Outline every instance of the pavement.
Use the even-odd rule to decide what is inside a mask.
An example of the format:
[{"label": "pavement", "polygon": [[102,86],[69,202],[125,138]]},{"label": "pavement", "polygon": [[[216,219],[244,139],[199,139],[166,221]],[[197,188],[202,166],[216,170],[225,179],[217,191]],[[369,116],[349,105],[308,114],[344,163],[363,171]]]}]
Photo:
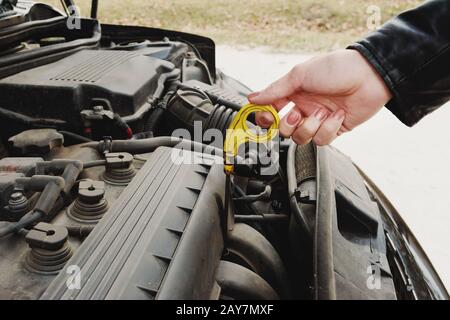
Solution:
[{"label": "pavement", "polygon": [[[385,108],[368,122],[338,139],[332,144],[346,154],[372,179],[391,201],[411,229],[429,257],[448,290],[450,290],[450,126],[450,102],[426,117],[414,127],[410,128],[404,125]],[[254,49],[236,48],[225,46],[218,46],[216,63],[219,68],[227,74],[239,80],[254,90],[260,90],[287,72],[296,64],[308,59],[312,55],[296,54],[274,54],[263,48]]]}]

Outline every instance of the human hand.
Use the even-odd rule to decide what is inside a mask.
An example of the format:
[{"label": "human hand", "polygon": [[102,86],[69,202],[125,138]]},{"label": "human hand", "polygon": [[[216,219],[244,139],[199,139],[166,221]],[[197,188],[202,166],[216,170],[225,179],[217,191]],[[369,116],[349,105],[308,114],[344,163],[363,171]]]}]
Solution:
[{"label": "human hand", "polygon": [[[371,118],[375,114],[391,99],[392,95],[389,89],[379,75],[362,55],[357,50],[341,50],[316,57],[296,66],[287,74],[273,83],[263,91],[250,94],[248,98],[250,102],[258,105],[271,104],[279,111],[291,101],[295,104],[294,108],[281,120],[279,129],[281,136],[290,137],[298,144],[305,144],[313,140],[318,145],[328,145],[339,135],[349,131]],[[268,112],[256,113],[256,120],[258,125],[265,128],[269,126],[273,121],[272,117]]]}]

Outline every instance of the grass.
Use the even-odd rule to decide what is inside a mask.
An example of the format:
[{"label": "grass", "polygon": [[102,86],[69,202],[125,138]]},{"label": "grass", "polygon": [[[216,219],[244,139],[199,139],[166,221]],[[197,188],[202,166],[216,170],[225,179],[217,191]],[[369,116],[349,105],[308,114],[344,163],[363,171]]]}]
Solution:
[{"label": "grass", "polygon": [[[369,5],[376,6],[380,9],[382,23],[397,14],[422,2],[417,0],[350,0],[208,0],[100,0],[99,17],[102,22],[109,23],[150,26],[183,31],[204,35],[213,38],[218,44],[243,45],[248,47],[265,46],[278,51],[293,51],[310,52],[325,51],[345,46],[368,33],[367,20],[371,15],[367,12]],[[76,2],[84,16],[90,13],[90,0],[78,0]],[[40,0],[44,2],[59,5],[59,0]]]}]

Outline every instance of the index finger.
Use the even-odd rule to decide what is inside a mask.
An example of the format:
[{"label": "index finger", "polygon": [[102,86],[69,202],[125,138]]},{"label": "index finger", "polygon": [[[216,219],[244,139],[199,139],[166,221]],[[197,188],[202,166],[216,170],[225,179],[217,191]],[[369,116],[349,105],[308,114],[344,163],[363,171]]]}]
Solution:
[{"label": "index finger", "polygon": [[258,104],[273,104],[280,100],[285,99],[300,89],[301,85],[302,72],[300,65],[298,65],[285,75],[278,80],[274,82],[265,89],[258,94],[249,96],[250,103]]}]

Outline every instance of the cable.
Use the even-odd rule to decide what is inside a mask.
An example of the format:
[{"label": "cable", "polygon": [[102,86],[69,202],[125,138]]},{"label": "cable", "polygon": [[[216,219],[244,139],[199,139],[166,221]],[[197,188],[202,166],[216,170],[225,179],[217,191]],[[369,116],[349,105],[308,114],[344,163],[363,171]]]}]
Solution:
[{"label": "cable", "polygon": [[[158,148],[163,146],[200,152],[223,157],[223,150],[219,148],[197,142],[176,137],[164,136],[160,137],[150,138],[139,140],[114,140],[107,143],[103,141],[99,142],[91,142],[84,145],[81,147],[88,147],[96,149],[100,152],[108,151],[109,152],[126,152],[132,154],[142,154],[152,152]],[[104,150],[106,145],[108,150]]]},{"label": "cable", "polygon": [[247,215],[243,214],[245,215],[235,215],[234,217],[236,222],[242,222],[246,223],[247,222],[286,222],[289,218],[289,216],[285,214],[272,214],[252,215]]},{"label": "cable", "polygon": [[233,198],[234,201],[241,202],[254,202],[260,200],[267,200],[270,198],[272,191],[272,189],[270,185],[266,185],[264,191],[258,194],[254,195],[245,195],[237,198]]},{"label": "cable", "polygon": [[[250,207],[250,208],[252,212],[256,215],[257,215],[261,216],[262,214],[258,212],[257,208],[256,208],[252,202],[246,204]],[[246,196],[246,194],[238,185],[234,184],[233,185],[235,190],[239,193],[241,197]]]},{"label": "cable", "polygon": [[33,210],[23,216],[18,222],[14,223],[7,223],[4,227],[0,228],[0,238],[6,236],[6,235],[14,233],[31,224],[35,222],[41,218],[43,214],[41,213],[43,212],[37,212]]},{"label": "cable", "polygon": [[63,127],[67,125],[67,121],[53,119],[39,118],[34,118],[21,114],[17,113],[13,111],[2,108],[0,108],[0,117],[5,118],[9,120],[19,122],[27,126],[34,127],[38,126],[49,127]]},{"label": "cable", "polygon": [[87,169],[95,167],[103,166],[106,165],[106,160],[94,160],[92,161],[84,162],[83,165],[83,169]]},{"label": "cable", "polygon": [[9,223],[0,228],[0,238],[12,233],[16,232],[31,225],[39,220],[43,217],[49,215],[58,201],[63,202],[69,193],[75,183],[78,176],[83,169],[83,163],[77,160],[70,161],[64,160],[55,160],[53,161],[40,163],[38,170],[44,171],[50,169],[63,167],[65,169],[60,177],[51,176],[53,177],[45,186],[33,210],[24,215],[18,222],[13,223]]}]

